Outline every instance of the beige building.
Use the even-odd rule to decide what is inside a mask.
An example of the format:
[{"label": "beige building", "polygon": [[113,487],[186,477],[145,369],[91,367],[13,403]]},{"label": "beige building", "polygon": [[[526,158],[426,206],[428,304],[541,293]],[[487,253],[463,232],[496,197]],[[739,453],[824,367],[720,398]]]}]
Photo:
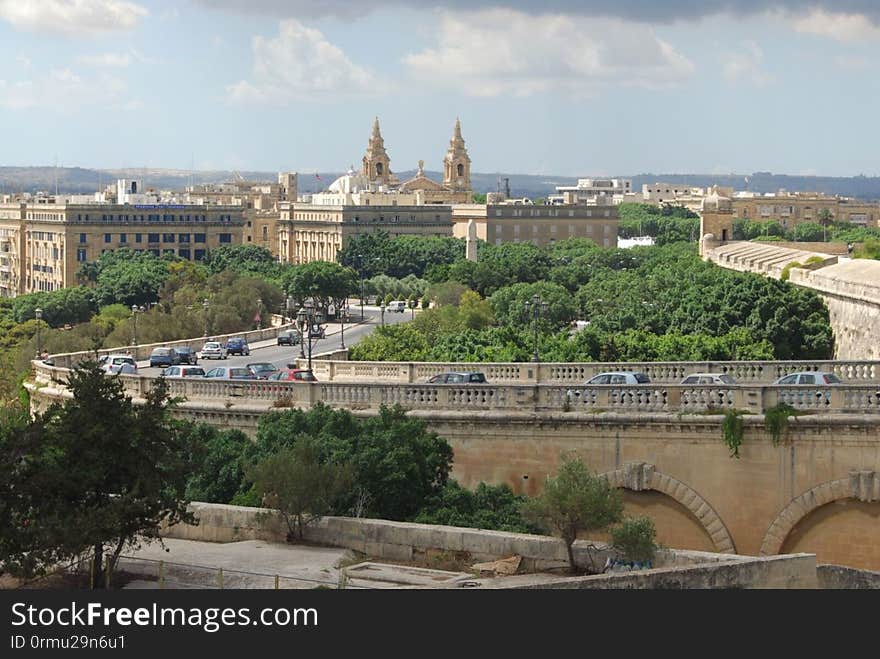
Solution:
[{"label": "beige building", "polygon": [[303,196],[302,201],[281,203],[278,221],[278,252],[281,262],[298,264],[318,260],[333,261],[351,237],[369,232],[384,231],[393,237],[402,235],[451,236],[453,232],[451,204],[469,202],[472,198],[470,174],[471,163],[461,132],[460,122],[456,120],[448,149],[443,161],[443,182],[432,181],[424,172],[424,161],[419,161],[416,176],[401,183],[391,169],[391,159],[387,152],[378,119],[375,118],[360,172],[350,169],[347,174],[338,178],[323,192]]},{"label": "beige building", "polygon": [[747,195],[741,192],[731,198],[733,213],[736,218],[754,221],[776,221],[786,228],[790,228],[804,222],[819,223],[822,211],[827,209],[834,221],[844,221],[863,226],[877,227],[880,219],[880,205],[847,198],[825,195],[813,192],[786,193],[782,191],[774,195]]},{"label": "beige building", "polygon": [[476,237],[494,245],[510,242],[530,242],[538,246],[545,246],[570,238],[585,238],[591,240],[601,247],[616,248],[619,218],[616,205],[587,205],[583,204],[541,205],[502,203],[498,204],[461,204],[453,207],[452,216],[455,225],[453,235],[458,238],[467,238],[469,220],[473,220],[476,230]]},{"label": "beige building", "polygon": [[157,255],[171,253],[183,258],[196,261],[201,260],[209,249],[242,244],[244,220],[241,206],[208,205],[72,203],[62,198],[47,197],[32,199],[25,203],[14,201],[0,204],[0,253],[9,271],[0,270],[0,278],[8,285],[1,287],[0,294],[7,295],[53,290],[77,284],[76,273],[82,263],[96,260],[104,251],[127,248],[137,251],[150,251]]}]

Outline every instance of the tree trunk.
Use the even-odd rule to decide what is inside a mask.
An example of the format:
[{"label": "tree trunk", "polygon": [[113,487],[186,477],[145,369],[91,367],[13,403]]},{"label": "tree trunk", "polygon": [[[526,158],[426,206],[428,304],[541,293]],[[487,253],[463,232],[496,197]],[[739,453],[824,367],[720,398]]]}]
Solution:
[{"label": "tree trunk", "polygon": [[570,569],[574,573],[576,570],[575,562],[573,552],[573,541],[566,540],[566,548],[567,550]]},{"label": "tree trunk", "polygon": [[92,569],[90,588],[93,589],[102,589],[104,581],[103,576],[103,545],[100,543],[96,543],[93,548],[93,564],[94,568]]}]

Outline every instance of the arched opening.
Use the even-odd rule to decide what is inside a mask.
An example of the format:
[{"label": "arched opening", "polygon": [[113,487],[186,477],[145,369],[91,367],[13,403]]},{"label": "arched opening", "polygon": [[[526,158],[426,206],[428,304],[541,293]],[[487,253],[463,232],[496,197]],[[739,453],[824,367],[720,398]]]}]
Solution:
[{"label": "arched opening", "polygon": [[381,162],[376,164],[376,169],[377,175],[381,176],[383,173],[383,165]]},{"label": "arched opening", "polygon": [[131,192],[132,194],[136,194],[137,192],[137,183],[136,181],[132,181],[131,186]]},{"label": "arched opening", "polygon": [[880,503],[859,501],[855,499],[841,499],[818,507],[795,524],[783,543],[780,553],[816,553],[818,564],[836,564],[872,570],[880,570]]},{"label": "arched opening", "polygon": [[462,177],[464,174],[464,168],[463,164],[459,163],[456,168],[457,172],[457,176]]}]

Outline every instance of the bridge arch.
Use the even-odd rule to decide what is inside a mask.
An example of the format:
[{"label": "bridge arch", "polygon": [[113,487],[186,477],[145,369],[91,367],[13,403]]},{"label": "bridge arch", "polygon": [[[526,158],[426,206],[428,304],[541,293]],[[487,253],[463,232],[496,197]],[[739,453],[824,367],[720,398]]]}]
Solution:
[{"label": "bridge arch", "polygon": [[842,500],[852,499],[867,503],[880,502],[880,472],[868,470],[852,470],[847,477],[823,483],[812,488],[788,503],[771,524],[764,536],[760,552],[761,555],[774,555],[779,553],[789,535],[796,525],[810,514],[826,504]]},{"label": "bridge arch", "polygon": [[711,539],[717,552],[732,554],[737,553],[733,539],[728,529],[712,506],[694,490],[682,482],[655,469],[653,464],[638,462],[625,464],[622,468],[601,474],[611,486],[636,491],[653,490],[668,496],[686,508],[700,523]]}]

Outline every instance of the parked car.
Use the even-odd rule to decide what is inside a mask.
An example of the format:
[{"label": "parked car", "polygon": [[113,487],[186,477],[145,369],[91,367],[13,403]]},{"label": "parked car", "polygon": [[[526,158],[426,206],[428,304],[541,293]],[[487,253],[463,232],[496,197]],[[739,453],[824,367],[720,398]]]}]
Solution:
[{"label": "parked car", "polygon": [[127,364],[134,368],[132,372],[137,373],[137,365],[135,359],[129,354],[119,353],[102,356],[98,361],[102,369],[107,373],[119,373],[122,365]]},{"label": "parked car", "polygon": [[277,337],[277,345],[298,345],[301,341],[301,336],[298,330],[292,329],[288,329],[279,333]]},{"label": "parked car", "polygon": [[175,348],[180,364],[197,365],[198,361],[196,352],[191,346],[181,346]]},{"label": "parked car", "polygon": [[710,384],[731,385],[736,384],[735,378],[727,374],[707,373],[696,373],[689,375],[682,380],[681,384],[685,385],[702,384]]},{"label": "parked car", "polygon": [[283,369],[272,374],[268,377],[268,381],[298,381],[317,382],[317,378],[311,372],[306,369],[291,369]]},{"label": "parked car", "polygon": [[204,344],[200,356],[203,359],[227,359],[227,352],[225,347],[221,343],[214,341],[209,341]]},{"label": "parked car", "polygon": [[251,370],[257,378],[263,380],[268,379],[268,377],[279,370],[274,364],[267,362],[261,362],[257,363],[250,363],[246,366]]},{"label": "parked car", "polygon": [[204,378],[210,378],[234,380],[256,380],[257,378],[249,368],[245,367],[230,367],[225,366],[221,367],[216,367],[207,371]]},{"label": "parked car", "polygon": [[634,372],[621,371],[619,372],[608,372],[598,374],[587,381],[584,385],[605,385],[630,384],[637,385],[650,383],[650,379],[646,374]]},{"label": "parked car", "polygon": [[830,385],[843,384],[838,376],[831,372],[815,371],[809,372],[799,372],[788,374],[776,380],[774,384],[785,385]]},{"label": "parked car", "polygon": [[149,360],[149,367],[165,367],[175,365],[180,363],[180,361],[176,351],[172,348],[162,347],[157,347],[152,350]]},{"label": "parked car", "polygon": [[170,366],[162,371],[162,375],[167,378],[179,378],[194,377],[205,378],[205,372],[202,367],[188,365],[184,366],[177,365],[175,366]]},{"label": "parked car", "polygon": [[247,341],[242,337],[234,337],[227,340],[226,347],[227,354],[231,355],[233,354],[247,356],[251,355]]},{"label": "parked car", "polygon": [[435,375],[428,379],[428,383],[435,384],[457,384],[470,383],[483,384],[488,383],[483,372],[448,372]]}]

